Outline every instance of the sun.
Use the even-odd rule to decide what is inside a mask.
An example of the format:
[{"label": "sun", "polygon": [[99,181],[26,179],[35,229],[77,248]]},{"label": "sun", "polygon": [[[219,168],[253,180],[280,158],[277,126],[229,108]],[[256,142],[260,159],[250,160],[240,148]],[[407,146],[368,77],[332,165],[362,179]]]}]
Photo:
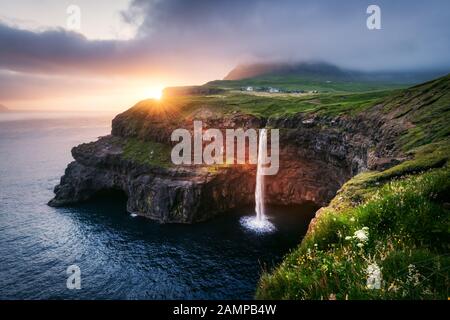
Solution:
[{"label": "sun", "polygon": [[158,100],[160,100],[162,97],[164,87],[162,86],[156,86],[148,88],[147,88],[144,93],[146,98],[150,98]]}]

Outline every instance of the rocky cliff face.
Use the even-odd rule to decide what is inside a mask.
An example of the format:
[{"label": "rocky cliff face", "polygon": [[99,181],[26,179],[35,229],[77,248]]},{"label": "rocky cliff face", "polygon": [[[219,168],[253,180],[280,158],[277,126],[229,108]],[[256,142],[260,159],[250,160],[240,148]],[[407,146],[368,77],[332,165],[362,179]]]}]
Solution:
[{"label": "rocky cliff face", "polygon": [[115,136],[106,136],[93,143],[83,144],[72,149],[72,154],[75,161],[69,164],[59,185],[55,187],[55,198],[48,203],[52,206],[63,206],[91,199],[100,192],[111,190],[121,190],[128,196],[127,209],[130,213],[135,213],[165,223],[173,222],[188,223],[203,221],[240,203],[250,203],[254,187],[254,173],[240,169],[229,169],[225,168],[219,172],[210,172],[206,167],[163,168],[134,162],[123,157],[124,140]]},{"label": "rocky cliff face", "polygon": [[368,169],[384,169],[402,160],[402,156],[394,142],[396,137],[407,128],[408,124],[388,114],[384,115],[377,111],[378,106],[357,116],[343,116],[327,117],[305,114],[273,118],[258,117],[238,112],[224,113],[202,105],[186,110],[169,106],[161,107],[157,102],[145,101],[117,116],[112,122],[112,134],[96,141],[75,147],[72,152],[75,161],[69,164],[59,185],[55,187],[55,197],[48,204],[52,206],[62,206],[88,200],[104,190],[120,190],[127,194],[127,211],[165,223],[190,223],[207,220],[215,215],[236,207],[254,203],[255,177],[255,165],[213,166],[184,166],[164,165],[143,161],[129,152],[130,139],[170,146],[170,134],[176,128],[192,129],[193,120],[202,120],[205,128],[253,128],[270,127],[280,129],[280,169],[277,175],[266,177],[266,198],[270,204],[300,204],[310,200],[320,206],[326,205],[334,196],[342,184],[355,174]]}]

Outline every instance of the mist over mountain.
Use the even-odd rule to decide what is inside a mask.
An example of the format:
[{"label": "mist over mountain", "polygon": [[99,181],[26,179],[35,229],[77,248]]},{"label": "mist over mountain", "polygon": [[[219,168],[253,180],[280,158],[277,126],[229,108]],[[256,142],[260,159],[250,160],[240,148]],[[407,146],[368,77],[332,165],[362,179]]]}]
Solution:
[{"label": "mist over mountain", "polygon": [[287,63],[275,62],[277,63],[263,63],[245,64],[239,65],[233,69],[225,76],[223,80],[236,80],[270,78],[295,77],[312,80],[323,81],[346,81],[351,82],[355,81],[372,82],[383,82],[407,84],[417,83],[427,81],[443,75],[447,74],[449,70],[432,70],[410,71],[386,71],[368,72],[352,69],[341,68],[335,65],[325,62],[309,62]]}]

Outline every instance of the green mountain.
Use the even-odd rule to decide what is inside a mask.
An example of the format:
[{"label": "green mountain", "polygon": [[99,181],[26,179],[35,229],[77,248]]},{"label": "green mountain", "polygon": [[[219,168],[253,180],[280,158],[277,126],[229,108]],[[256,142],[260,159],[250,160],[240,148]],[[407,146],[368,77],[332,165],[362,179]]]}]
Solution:
[{"label": "green mountain", "polygon": [[262,88],[273,87],[283,90],[333,92],[356,92],[391,89],[396,88],[400,88],[430,80],[445,74],[441,71],[394,72],[366,72],[341,68],[327,63],[304,62],[295,64],[279,63],[267,63],[243,65],[238,66],[229,72],[223,80],[214,81],[207,83],[207,86],[234,89],[238,89],[248,87]]}]

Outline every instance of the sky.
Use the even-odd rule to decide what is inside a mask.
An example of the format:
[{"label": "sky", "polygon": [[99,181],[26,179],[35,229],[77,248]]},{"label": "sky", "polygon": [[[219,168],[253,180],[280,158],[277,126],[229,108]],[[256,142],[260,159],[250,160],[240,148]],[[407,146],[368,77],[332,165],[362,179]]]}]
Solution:
[{"label": "sky", "polygon": [[[158,96],[165,86],[202,84],[208,81],[222,78],[236,65],[245,63],[279,61],[285,62],[324,61],[343,67],[371,71],[450,70],[450,0],[419,1],[405,0],[390,1],[364,0],[238,0],[217,1],[213,0],[102,0],[95,1],[77,0],[0,0],[0,103],[14,109],[44,109],[92,111],[99,110],[124,110],[140,100]],[[381,12],[381,30],[369,30],[365,24],[369,15],[366,11],[370,4],[379,5]]]}]

